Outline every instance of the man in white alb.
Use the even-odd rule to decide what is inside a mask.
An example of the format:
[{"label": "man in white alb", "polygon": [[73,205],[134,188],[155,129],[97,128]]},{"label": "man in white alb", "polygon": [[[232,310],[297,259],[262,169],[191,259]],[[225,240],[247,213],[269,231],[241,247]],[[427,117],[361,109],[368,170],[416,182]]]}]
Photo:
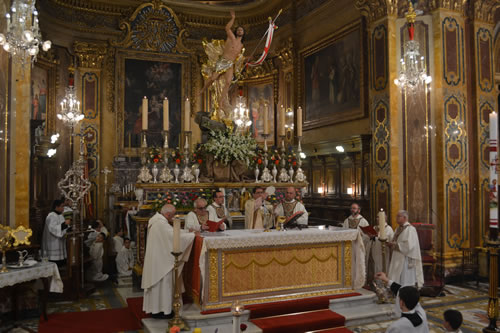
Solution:
[{"label": "man in white alb", "polygon": [[277,205],[274,211],[276,216],[285,216],[288,222],[291,216],[298,212],[303,212],[304,214],[297,219],[297,224],[307,226],[308,222],[308,214],[306,210],[304,205],[300,202],[296,200],[296,191],[294,187],[287,187],[285,194],[285,201]]},{"label": "man in white alb", "polygon": [[232,228],[232,219],[227,208],[225,207],[224,200],[224,194],[221,190],[216,190],[213,195],[213,200],[212,204],[207,207],[209,215],[209,220],[216,222],[223,221],[219,227],[220,230],[225,230],[227,227]]},{"label": "man in white alb", "polygon": [[46,218],[43,234],[42,246],[43,256],[48,257],[48,260],[55,262],[59,265],[63,265],[67,256],[66,245],[66,240],[65,236],[69,229],[70,223],[70,219],[65,219],[62,214],[64,210],[64,200],[54,200],[52,207],[52,212],[50,212]]},{"label": "man in white alb", "polygon": [[[356,242],[361,249],[360,253],[363,258],[364,265],[364,269],[363,276],[366,277],[367,267],[367,263],[366,248],[370,239],[368,235],[360,228],[369,226],[368,222],[360,213],[361,209],[358,203],[352,203],[350,208],[351,214],[344,222],[343,227],[347,229],[357,229],[361,237],[362,242]],[[353,255],[353,266],[357,268],[357,263],[360,259],[357,255]]]},{"label": "man in white alb", "polygon": [[[155,214],[149,221],[148,225],[146,249],[141,286],[144,290],[143,312],[152,313],[152,318],[165,319],[173,317],[172,308],[173,285],[172,281],[174,264],[173,247],[173,228],[168,222],[173,221],[176,210],[174,206],[170,204],[166,204],[162,208],[160,212]],[[180,276],[184,264],[189,258],[194,238],[194,233],[185,232],[181,232],[180,237],[180,250],[182,253],[179,257],[179,268],[178,272]],[[178,280],[182,284],[182,277]],[[180,286],[179,290],[184,290]]]},{"label": "man in white alb", "polygon": [[253,194],[253,198],[248,200],[245,204],[245,229],[258,229],[271,228],[273,225],[273,208],[271,204],[265,200],[267,198],[267,194],[262,187],[256,187]]},{"label": "man in white alb", "polygon": [[420,249],[417,231],[408,221],[408,211],[402,210],[398,212],[396,219],[397,219],[398,226],[394,234],[392,242],[387,243],[392,249],[392,255],[388,275],[389,279],[403,286],[413,286],[422,287],[424,282]]},{"label": "man in white alb", "polygon": [[185,220],[184,229],[193,232],[197,232],[208,229],[207,221],[209,220],[209,214],[206,208],[207,206],[207,201],[199,196],[194,202],[194,210],[190,212],[186,215]]},{"label": "man in white alb", "polygon": [[132,271],[134,264],[134,255],[132,250],[130,247],[131,243],[129,238],[124,238],[122,248],[118,252],[116,259],[116,263],[118,274],[120,277],[127,276],[132,276]]}]

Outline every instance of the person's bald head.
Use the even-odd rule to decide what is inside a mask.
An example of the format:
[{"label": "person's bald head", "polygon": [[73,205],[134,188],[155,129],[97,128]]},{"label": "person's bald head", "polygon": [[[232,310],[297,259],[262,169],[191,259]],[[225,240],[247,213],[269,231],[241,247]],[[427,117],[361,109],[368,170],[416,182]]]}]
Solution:
[{"label": "person's bald head", "polygon": [[170,221],[174,216],[176,212],[176,210],[174,206],[170,204],[165,204],[161,209],[160,214],[164,216],[166,219]]},{"label": "person's bald head", "polygon": [[207,206],[207,202],[204,198],[198,197],[194,202],[194,208],[197,209],[204,210]]},{"label": "person's bald head", "polygon": [[285,200],[287,201],[291,201],[295,199],[296,195],[296,191],[294,187],[289,187],[286,189],[285,196]]}]

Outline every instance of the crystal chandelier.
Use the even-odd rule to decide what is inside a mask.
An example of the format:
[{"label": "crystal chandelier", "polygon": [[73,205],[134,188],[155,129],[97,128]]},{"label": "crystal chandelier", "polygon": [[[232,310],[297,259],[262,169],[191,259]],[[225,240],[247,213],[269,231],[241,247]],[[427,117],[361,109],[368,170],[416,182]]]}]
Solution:
[{"label": "crystal chandelier", "polygon": [[238,128],[239,129],[243,130],[250,126],[252,122],[249,117],[249,111],[243,99],[242,93],[240,90],[240,95],[232,116],[234,122]]},{"label": "crystal chandelier", "polygon": [[7,27],[6,35],[0,33],[0,45],[2,45],[4,50],[8,52],[12,56],[15,61],[19,63],[24,67],[28,59],[34,62],[39,51],[39,46],[42,46],[43,51],[48,51],[51,47],[51,41],[42,41],[41,34],[39,28],[38,13],[35,7],[36,0],[13,0],[10,13],[6,13]]},{"label": "crystal chandelier", "polygon": [[414,27],[415,19],[417,15],[411,2],[409,2],[409,7],[408,12],[406,15],[408,26],[409,39],[405,44],[404,53],[403,57],[400,61],[400,69],[398,77],[394,81],[395,84],[409,92],[413,92],[421,84],[429,84],[432,80],[431,76],[427,75],[427,69],[425,59],[419,52],[419,43],[414,40]]},{"label": "crystal chandelier", "polygon": [[75,88],[71,83],[66,89],[66,94],[64,98],[60,104],[60,111],[57,115],[57,117],[72,128],[80,121],[85,118],[80,109],[80,103],[76,97]]}]

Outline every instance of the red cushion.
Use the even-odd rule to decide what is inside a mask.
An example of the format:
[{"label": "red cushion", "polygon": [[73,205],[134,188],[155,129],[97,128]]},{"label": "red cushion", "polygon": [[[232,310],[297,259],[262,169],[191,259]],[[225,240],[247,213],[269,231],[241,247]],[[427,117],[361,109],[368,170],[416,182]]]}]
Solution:
[{"label": "red cushion", "polygon": [[432,256],[428,255],[424,255],[423,257],[422,255],[422,263],[435,263],[438,261]]}]

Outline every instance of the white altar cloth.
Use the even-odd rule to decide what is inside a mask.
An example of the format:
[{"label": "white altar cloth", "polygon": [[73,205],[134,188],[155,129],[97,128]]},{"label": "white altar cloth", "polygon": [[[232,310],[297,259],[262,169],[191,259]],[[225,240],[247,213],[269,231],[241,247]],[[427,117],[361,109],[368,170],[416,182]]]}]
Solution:
[{"label": "white altar cloth", "polygon": [[4,273],[0,273],[0,288],[11,286],[21,283],[42,278],[50,278],[50,292],[63,293],[63,283],[60,276],[58,268],[56,264],[52,262],[47,262],[45,263],[38,263],[31,267],[26,268],[14,269],[9,268],[9,271]]},{"label": "white altar cloth", "polygon": [[[358,244],[362,244],[362,240],[360,232],[356,229],[350,229],[336,228],[320,230],[315,228],[307,228],[309,229],[278,231],[273,229],[266,233],[261,229],[227,230],[223,232],[208,233],[206,232],[201,234],[204,238],[199,263],[201,275],[202,287],[205,286],[205,276],[206,254],[209,249],[224,249],[247,248],[274,245],[278,246],[281,245],[306,244],[347,241],[353,241],[353,255],[357,256],[356,267],[352,266],[352,273],[355,278],[353,281],[353,289],[359,289],[365,284],[365,270],[364,249]],[[202,292],[202,298],[204,293]]]}]

